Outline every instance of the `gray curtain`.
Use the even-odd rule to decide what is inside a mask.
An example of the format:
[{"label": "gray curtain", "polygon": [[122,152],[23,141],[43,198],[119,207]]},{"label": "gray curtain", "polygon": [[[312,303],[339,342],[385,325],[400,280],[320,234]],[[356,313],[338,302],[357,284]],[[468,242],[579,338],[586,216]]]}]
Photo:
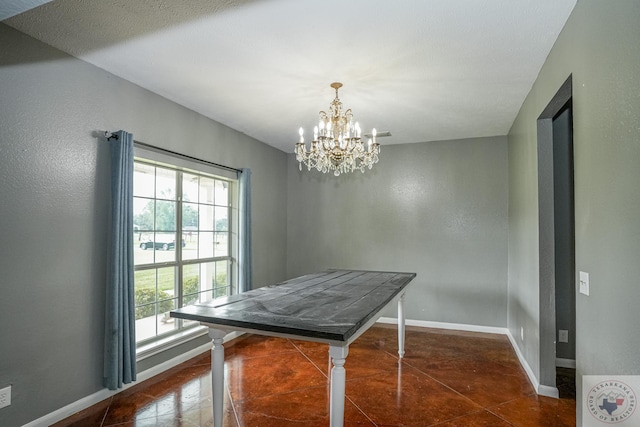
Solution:
[{"label": "gray curtain", "polygon": [[252,289],[252,266],[251,243],[251,170],[247,168],[238,171],[239,191],[239,276],[238,291],[241,293]]},{"label": "gray curtain", "polygon": [[118,131],[109,138],[111,157],[111,228],[109,234],[106,304],[105,349],[105,386],[112,390],[120,388],[125,384],[136,380],[135,317],[134,306],[133,251],[133,166],[134,162],[133,135],[123,131]]}]

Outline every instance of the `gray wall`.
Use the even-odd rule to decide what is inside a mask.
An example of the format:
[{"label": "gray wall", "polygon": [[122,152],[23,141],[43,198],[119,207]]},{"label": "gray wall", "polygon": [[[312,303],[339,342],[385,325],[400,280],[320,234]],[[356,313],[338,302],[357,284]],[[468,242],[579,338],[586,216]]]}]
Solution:
[{"label": "gray wall", "polygon": [[[638,311],[640,296],[638,281],[640,274],[640,179],[640,79],[640,51],[637,44],[640,39],[640,2],[633,0],[604,1],[600,0],[579,0],[521,109],[509,134],[509,327],[530,366],[539,375],[539,344],[537,333],[539,323],[537,194],[536,119],[568,76],[573,75],[574,153],[575,159],[576,269],[590,273],[591,293],[589,297],[577,293],[576,353],[578,388],[577,396],[581,396],[581,376],[587,374],[640,374]],[[581,420],[581,402],[578,398],[578,426]],[[525,332],[524,342],[519,339],[521,326]]]},{"label": "gray wall", "polygon": [[[305,170],[299,173],[294,155],[289,155],[287,251],[287,274],[291,276],[327,268],[356,268],[416,272],[417,276],[409,287],[406,307],[407,319],[447,322],[499,327],[506,327],[507,241],[507,146],[505,137],[494,137],[400,145],[382,146],[381,160],[372,170],[336,177]],[[385,315],[396,317],[395,309]]]},{"label": "gray wall", "polygon": [[251,167],[253,174],[253,208],[254,278],[257,286],[285,279],[286,189],[286,154],[212,121],[93,66],[73,58],[0,24],[0,204],[0,227],[2,238],[0,261],[0,388],[12,384],[12,405],[0,410],[0,426],[15,426],[24,424],[102,389],[103,338],[107,220],[109,205],[109,154],[106,140],[94,136],[94,131],[123,129],[133,133],[136,140],[234,167]]}]

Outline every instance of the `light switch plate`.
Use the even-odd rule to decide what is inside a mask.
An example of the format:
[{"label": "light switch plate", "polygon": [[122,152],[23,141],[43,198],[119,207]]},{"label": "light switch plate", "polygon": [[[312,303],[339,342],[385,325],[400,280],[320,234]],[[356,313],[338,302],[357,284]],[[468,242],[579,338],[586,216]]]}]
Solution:
[{"label": "light switch plate", "polygon": [[588,273],[581,271],[579,273],[579,292],[584,295],[589,296],[590,292],[589,275]]},{"label": "light switch plate", "polygon": [[0,408],[3,408],[8,406],[11,405],[11,385],[0,390]]}]

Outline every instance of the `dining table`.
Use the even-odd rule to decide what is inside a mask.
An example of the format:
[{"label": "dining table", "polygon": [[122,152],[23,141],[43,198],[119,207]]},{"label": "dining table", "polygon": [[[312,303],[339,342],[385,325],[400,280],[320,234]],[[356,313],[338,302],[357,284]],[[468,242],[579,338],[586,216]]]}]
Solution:
[{"label": "dining table", "polygon": [[198,322],[209,328],[208,333],[213,342],[211,364],[214,427],[222,427],[224,394],[224,352],[223,339],[232,331],[326,343],[332,365],[330,376],[330,410],[329,419],[331,427],[342,427],[344,422],[346,372],[344,366],[352,343],[377,321],[386,307],[397,303],[398,335],[398,354],[401,359],[404,355],[405,331],[404,296],[408,285],[415,277],[417,273],[359,270],[332,269],[298,277],[233,295],[201,302],[170,311],[171,317]]}]

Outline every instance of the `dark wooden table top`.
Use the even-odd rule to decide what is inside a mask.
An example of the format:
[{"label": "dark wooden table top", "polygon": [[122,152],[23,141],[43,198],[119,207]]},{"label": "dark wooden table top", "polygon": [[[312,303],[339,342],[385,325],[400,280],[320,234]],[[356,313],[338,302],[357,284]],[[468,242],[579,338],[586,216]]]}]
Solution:
[{"label": "dark wooden table top", "polygon": [[240,294],[184,307],[170,312],[171,317],[192,320],[227,329],[252,330],[297,336],[303,338],[307,338],[341,342],[347,342],[352,336],[400,293],[417,274],[414,273],[381,272],[344,270],[329,270],[324,272],[306,275],[274,285],[263,287]]}]

